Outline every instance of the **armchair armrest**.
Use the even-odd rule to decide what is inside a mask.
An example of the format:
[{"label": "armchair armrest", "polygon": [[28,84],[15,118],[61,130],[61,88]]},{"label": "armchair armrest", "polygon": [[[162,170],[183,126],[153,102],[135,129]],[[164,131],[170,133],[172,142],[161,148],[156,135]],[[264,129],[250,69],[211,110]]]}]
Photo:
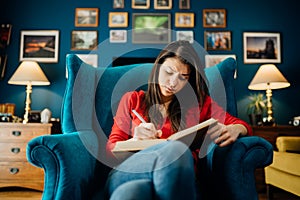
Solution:
[{"label": "armchair armrest", "polygon": [[278,149],[279,152],[288,152],[288,151],[292,152],[296,152],[300,153],[300,137],[294,136],[278,136],[276,140],[276,145]]},{"label": "armchair armrest", "polygon": [[[204,165],[203,174],[200,175],[205,177],[205,182],[201,181],[201,187],[204,188],[202,193],[206,193],[203,199],[250,199],[248,200],[258,199],[255,183],[255,168],[262,168],[272,163],[273,155],[273,147],[268,141],[260,137],[254,136],[240,137],[238,140],[231,145],[226,147],[216,147],[213,152],[212,161],[209,161],[210,157],[208,156],[200,162],[206,163]],[[208,166],[207,163],[212,163],[212,166]]]},{"label": "armchair armrest", "polygon": [[106,179],[108,168],[99,162],[97,160],[87,149],[80,138],[80,132],[73,132],[73,133],[57,135],[46,135],[35,138],[30,141],[27,146],[27,159],[34,165],[43,168],[45,173],[45,177],[43,199],[91,199],[90,197],[95,195],[95,187],[100,188],[103,186]]}]

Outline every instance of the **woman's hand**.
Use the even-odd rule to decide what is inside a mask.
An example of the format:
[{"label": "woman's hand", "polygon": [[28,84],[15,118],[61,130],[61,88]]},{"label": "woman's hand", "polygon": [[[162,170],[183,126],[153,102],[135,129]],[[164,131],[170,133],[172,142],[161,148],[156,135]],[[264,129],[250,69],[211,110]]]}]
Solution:
[{"label": "woman's hand", "polygon": [[215,143],[221,147],[223,147],[235,142],[240,135],[246,135],[247,133],[247,129],[243,125],[239,124],[223,125],[225,124],[218,123],[218,124],[210,128],[209,129],[207,133],[208,134],[209,134],[211,139],[214,140]]},{"label": "woman's hand", "polygon": [[134,135],[133,138],[137,140],[153,139],[161,137],[162,133],[161,130],[157,130],[154,125],[153,123],[140,123],[139,125],[135,127],[134,131]]}]

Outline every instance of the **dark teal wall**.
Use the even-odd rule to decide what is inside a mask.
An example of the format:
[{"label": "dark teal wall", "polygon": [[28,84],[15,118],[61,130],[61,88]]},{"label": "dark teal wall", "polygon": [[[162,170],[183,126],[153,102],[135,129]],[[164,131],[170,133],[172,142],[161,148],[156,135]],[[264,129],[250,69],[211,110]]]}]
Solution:
[{"label": "dark teal wall", "polygon": [[[238,65],[237,92],[239,116],[248,121],[246,110],[247,96],[250,92],[247,87],[258,68],[260,64],[243,64],[243,32],[247,31],[268,32],[277,32],[281,33],[282,62],[276,65],[291,83],[291,87],[285,89],[273,91],[273,101],[275,116],[278,123],[287,124],[289,119],[296,115],[300,115],[300,109],[298,103],[300,101],[298,76],[300,71],[298,51],[300,31],[298,24],[299,12],[294,4],[279,0],[254,0],[250,1],[232,0],[216,0],[212,1],[206,0],[191,0],[191,10],[178,10],[178,0],[173,0],[173,10],[153,10],[153,0],[149,10],[131,10],[131,0],[125,0],[125,9],[112,9],[112,0],[75,0],[71,1],[61,0],[42,1],[32,0],[21,1],[17,0],[4,0],[0,8],[0,23],[9,23],[13,24],[11,43],[7,50],[8,58],[7,67],[4,80],[0,81],[0,103],[11,102],[17,105],[16,115],[24,116],[25,87],[7,84],[8,80],[16,69],[19,63],[20,30],[49,30],[54,29],[60,31],[59,46],[59,63],[39,63],[51,82],[51,86],[38,86],[33,88],[31,109],[40,110],[46,107],[51,109],[54,117],[60,117],[60,110],[66,81],[65,76],[65,55],[71,53],[89,53],[85,51],[71,51],[71,30],[98,30],[99,43],[107,40],[109,36],[108,19],[108,13],[114,11],[129,12],[129,25],[127,30],[131,29],[131,13],[169,12],[172,16],[172,28],[174,28],[174,12],[195,12],[194,39],[203,46],[203,32],[208,29],[204,29],[202,25],[202,9],[209,8],[225,8],[227,12],[227,27],[223,29],[210,29],[211,30],[227,30],[232,32],[232,50],[209,52],[211,54],[236,54]],[[110,44],[110,48],[101,48],[97,51],[100,65],[108,61],[118,54],[120,49],[149,48],[143,52],[135,51],[129,53],[130,56],[145,57],[155,57],[157,53],[156,48],[161,48],[165,45],[133,45],[129,34],[127,44]],[[100,8],[99,26],[95,28],[79,28],[74,26],[74,15],[76,7],[96,7]]]}]

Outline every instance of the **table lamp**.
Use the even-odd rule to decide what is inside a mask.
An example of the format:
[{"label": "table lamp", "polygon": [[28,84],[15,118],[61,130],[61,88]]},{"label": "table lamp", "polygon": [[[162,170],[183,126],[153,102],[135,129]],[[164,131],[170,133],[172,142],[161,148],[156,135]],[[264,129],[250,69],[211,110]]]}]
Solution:
[{"label": "table lamp", "polygon": [[28,122],[28,117],[30,110],[30,104],[31,102],[30,95],[32,92],[32,85],[49,85],[50,83],[45,75],[39,65],[36,61],[23,61],[19,66],[8,82],[9,84],[22,85],[26,85],[26,101],[25,112],[23,122],[24,124]]},{"label": "table lamp", "polygon": [[253,90],[266,90],[267,104],[267,124],[271,125],[275,125],[275,120],[273,116],[272,99],[272,89],[276,89],[285,88],[290,86],[290,84],[274,64],[263,64],[265,65],[261,65],[251,82],[248,87],[248,89]]}]

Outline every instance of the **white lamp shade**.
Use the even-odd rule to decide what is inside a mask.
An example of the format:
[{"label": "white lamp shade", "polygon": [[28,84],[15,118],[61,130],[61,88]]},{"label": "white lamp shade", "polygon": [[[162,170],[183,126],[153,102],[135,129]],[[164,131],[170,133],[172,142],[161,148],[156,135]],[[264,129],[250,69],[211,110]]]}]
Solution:
[{"label": "white lamp shade", "polygon": [[9,84],[22,85],[29,85],[27,84],[36,85],[50,85],[50,83],[42,70],[37,62],[33,61],[23,61],[17,69],[13,75],[8,82]]},{"label": "white lamp shade", "polygon": [[248,87],[249,89],[254,90],[259,90],[274,89],[278,89],[288,87],[291,85],[277,68],[275,65],[271,64],[263,64],[265,65],[261,65],[251,82]]}]

